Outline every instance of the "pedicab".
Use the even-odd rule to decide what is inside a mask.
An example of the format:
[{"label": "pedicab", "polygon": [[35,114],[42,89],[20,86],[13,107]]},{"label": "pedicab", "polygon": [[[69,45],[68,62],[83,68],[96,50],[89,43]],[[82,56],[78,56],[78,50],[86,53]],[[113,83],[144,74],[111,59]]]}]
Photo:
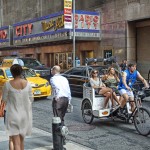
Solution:
[{"label": "pedicab", "polygon": [[[139,134],[146,136],[150,134],[150,114],[149,110],[142,105],[142,99],[146,96],[145,93],[146,91],[150,91],[149,89],[147,89],[143,88],[139,90],[138,85],[134,86],[137,87],[132,89],[134,94],[134,101],[131,101],[135,103],[135,108],[133,112],[131,112],[131,106],[129,102],[127,102],[122,113],[120,110],[120,108],[116,109],[117,110],[112,111],[112,105],[110,101],[109,102],[106,109],[103,108],[104,104],[104,98],[106,98],[102,95],[96,94],[94,88],[91,87],[89,82],[85,82],[83,86],[83,98],[81,106],[82,114],[83,119],[85,123],[90,124],[92,123],[94,118],[109,118],[113,120],[114,122],[116,119],[120,119],[125,121],[126,123],[133,122],[135,127]],[[116,72],[121,73],[119,69],[119,67],[115,57],[111,57],[107,59],[100,58],[96,59],[98,63],[99,62],[111,62],[115,63],[118,68]],[[96,60],[94,59],[86,59],[86,66],[90,63]],[[89,79],[90,79],[89,73],[87,68],[87,73],[86,73]],[[120,96],[119,94],[118,97]]]}]

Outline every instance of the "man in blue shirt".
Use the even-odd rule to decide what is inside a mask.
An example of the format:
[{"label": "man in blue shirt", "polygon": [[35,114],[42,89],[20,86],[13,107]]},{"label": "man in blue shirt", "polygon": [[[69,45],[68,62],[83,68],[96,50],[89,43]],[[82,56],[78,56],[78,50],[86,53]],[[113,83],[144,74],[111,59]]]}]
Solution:
[{"label": "man in blue shirt", "polygon": [[[141,80],[146,88],[149,88],[149,86],[147,82],[140,74],[136,69],[136,64],[131,63],[128,65],[128,69],[127,69],[122,73],[122,77],[120,81],[119,86],[118,88],[120,93],[123,98],[122,102],[121,103],[121,108],[123,108],[128,100],[131,101],[135,100],[134,99],[134,95],[131,89],[133,85],[136,81],[137,79]],[[131,111],[133,111],[135,107],[135,104],[133,103],[131,103]]]}]

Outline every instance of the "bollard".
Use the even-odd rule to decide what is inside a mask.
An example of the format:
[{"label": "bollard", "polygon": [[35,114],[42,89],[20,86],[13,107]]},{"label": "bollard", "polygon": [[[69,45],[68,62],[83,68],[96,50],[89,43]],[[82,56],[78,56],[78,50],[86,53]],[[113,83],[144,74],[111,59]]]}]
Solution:
[{"label": "bollard", "polygon": [[61,121],[60,117],[53,117],[52,122],[52,127],[53,141],[53,150],[63,150],[64,149],[63,146],[63,137],[61,133],[61,129],[62,125],[61,127]]}]

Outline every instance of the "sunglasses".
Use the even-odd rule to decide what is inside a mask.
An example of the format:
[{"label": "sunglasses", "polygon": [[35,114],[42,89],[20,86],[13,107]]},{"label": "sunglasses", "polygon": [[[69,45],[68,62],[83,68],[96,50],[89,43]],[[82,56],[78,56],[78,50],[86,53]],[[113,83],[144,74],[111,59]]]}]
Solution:
[{"label": "sunglasses", "polygon": [[99,72],[93,72],[93,74],[97,74]]}]

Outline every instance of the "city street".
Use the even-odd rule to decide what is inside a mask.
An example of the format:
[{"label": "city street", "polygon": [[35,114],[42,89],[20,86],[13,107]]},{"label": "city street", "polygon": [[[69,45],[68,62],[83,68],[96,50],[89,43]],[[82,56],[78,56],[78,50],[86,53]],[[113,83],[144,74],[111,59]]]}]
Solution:
[{"label": "city street", "polygon": [[[65,123],[69,129],[69,135],[67,135],[67,141],[72,141],[88,147],[97,150],[118,150],[149,150],[150,148],[150,135],[147,137],[142,136],[137,133],[133,124],[127,124],[122,121],[118,120],[117,119],[114,123],[112,120],[106,120],[94,119],[93,123],[90,125],[84,123],[82,119],[81,110],[80,108],[82,99],[80,98],[72,98],[72,103],[74,107],[74,109],[73,113],[68,113],[66,116],[66,123]],[[52,102],[51,98],[47,98],[49,99],[43,99],[35,100],[33,104],[33,126],[41,130],[52,133],[52,128],[51,130],[52,123],[52,119],[53,115],[51,106],[51,102]],[[150,101],[144,101],[143,104],[150,109]]]}]

